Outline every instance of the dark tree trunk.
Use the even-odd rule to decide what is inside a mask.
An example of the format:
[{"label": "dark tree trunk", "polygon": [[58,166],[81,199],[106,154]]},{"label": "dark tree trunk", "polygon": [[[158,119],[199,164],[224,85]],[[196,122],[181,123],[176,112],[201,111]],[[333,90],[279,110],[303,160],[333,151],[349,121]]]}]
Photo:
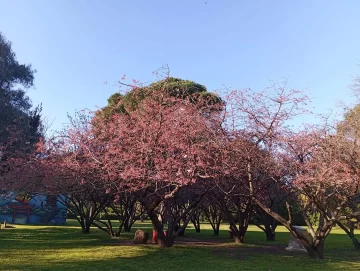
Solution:
[{"label": "dark tree trunk", "polygon": [[220,226],[221,222],[219,221],[216,223],[214,223],[210,222],[211,226],[213,230],[214,236],[219,236],[220,228]]},{"label": "dark tree trunk", "polygon": [[184,236],[185,234],[185,229],[183,229],[179,231],[178,236]]},{"label": "dark tree trunk", "polygon": [[235,244],[239,244],[242,243],[240,244],[244,243],[244,236],[239,233],[241,232],[236,233],[238,234],[233,234],[233,238],[235,242]]},{"label": "dark tree trunk", "polygon": [[[180,236],[184,236],[185,234],[185,229],[187,228],[183,228],[182,229],[181,224],[179,221],[175,226],[174,229],[175,234],[177,232],[178,234],[176,235]],[[171,228],[171,225],[167,225],[170,226]]]},{"label": "dark tree trunk", "polygon": [[275,241],[275,230],[277,226],[276,223],[275,224],[273,220],[272,224],[267,218],[265,221],[263,230],[264,230],[266,236],[266,240],[269,241]]},{"label": "dark tree trunk", "polygon": [[124,225],[124,231],[126,232],[130,232],[131,230],[131,226],[133,226],[129,224],[129,220],[127,220],[129,219],[125,220]]},{"label": "dark tree trunk", "polygon": [[353,222],[349,221],[349,230],[343,223],[339,222],[337,223],[346,233],[352,241],[353,244],[356,250],[360,250],[360,243],[355,236],[354,232],[355,228],[355,226]]},{"label": "dark tree trunk", "polygon": [[270,230],[265,232],[267,241],[275,241],[275,232],[274,232]]},{"label": "dark tree trunk", "polygon": [[161,249],[162,248],[172,247],[174,243],[174,238],[171,232],[170,232],[167,234],[164,233],[163,225],[159,219],[158,215],[156,214],[154,210],[148,210],[148,215],[150,219],[152,222],[153,226],[157,233],[157,237],[158,245]]},{"label": "dark tree trunk", "polygon": [[245,236],[248,226],[248,224],[244,223],[246,224],[240,223],[238,228],[235,224],[231,223],[230,229],[231,235],[235,242],[236,243],[244,243],[244,240]]},{"label": "dark tree trunk", "polygon": [[276,219],[275,219],[269,215],[264,211],[260,208],[258,206],[255,210],[255,211],[253,219],[253,223],[265,233],[266,239],[268,241],[275,241],[275,231],[278,223],[277,223]]},{"label": "dark tree trunk", "polygon": [[247,231],[250,219],[251,209],[250,205],[244,212],[239,212],[238,215],[239,220],[238,227],[237,226],[233,219],[230,222],[230,229],[232,233],[232,235],[235,241],[235,243],[244,243],[244,239]]},{"label": "dark tree trunk", "polygon": [[90,229],[92,222],[93,221],[89,219],[91,218],[85,217],[80,216],[80,218],[77,218],[78,221],[81,227],[81,232],[85,234],[89,234],[90,233]]},{"label": "dark tree trunk", "polygon": [[199,233],[200,233],[200,213],[196,213],[191,219],[191,221],[194,226],[196,232]]},{"label": "dark tree trunk", "polygon": [[324,240],[322,240],[319,245],[315,248],[315,250],[317,253],[319,259],[324,259]]},{"label": "dark tree trunk", "polygon": [[115,233],[115,237],[120,237],[122,229],[123,229],[123,223],[120,221],[119,220],[120,223],[118,228],[116,232]]},{"label": "dark tree trunk", "polygon": [[158,232],[158,246],[161,248],[169,248],[173,246],[174,245],[174,241],[176,239],[172,236],[165,236],[163,232],[162,234]]},{"label": "dark tree trunk", "polygon": [[[226,202],[222,203],[221,208],[222,206],[222,212],[228,222],[229,222],[231,235],[234,239],[236,243],[243,243],[249,224],[253,206],[251,200],[244,200],[238,197],[231,198],[230,205]],[[233,212],[229,207],[237,208]]]},{"label": "dark tree trunk", "polygon": [[304,244],[304,246],[307,251],[309,257],[313,259],[324,259],[324,240],[321,240],[318,245],[314,246],[315,245],[310,246],[306,244]]},{"label": "dark tree trunk", "polygon": [[87,234],[91,233],[90,232],[90,228],[91,224],[85,222],[85,224],[84,222],[81,226],[82,230],[82,233]]},{"label": "dark tree trunk", "polygon": [[222,223],[223,215],[221,209],[215,202],[214,204],[210,205],[206,208],[205,207],[203,211],[206,218],[210,224],[213,230],[214,234],[214,236],[219,236],[219,232],[221,221]]},{"label": "dark tree trunk", "polygon": [[360,242],[354,237],[356,236],[352,237],[351,239],[356,250],[360,250]]},{"label": "dark tree trunk", "polygon": [[90,228],[88,227],[82,229],[82,233],[87,234],[91,233],[90,232]]}]

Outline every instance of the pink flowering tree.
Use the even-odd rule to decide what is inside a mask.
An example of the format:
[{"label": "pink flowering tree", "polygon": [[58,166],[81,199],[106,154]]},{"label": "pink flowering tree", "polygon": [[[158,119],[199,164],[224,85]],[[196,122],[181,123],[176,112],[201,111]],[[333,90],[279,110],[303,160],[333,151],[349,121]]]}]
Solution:
[{"label": "pink flowering tree", "polygon": [[[342,213],[354,197],[358,194],[360,182],[358,175],[358,162],[360,152],[356,144],[347,138],[333,133],[324,127],[311,132],[306,131],[295,135],[288,140],[289,151],[288,156],[285,160],[290,168],[286,180],[289,188],[297,199],[303,216],[310,232],[311,237],[307,238],[298,233],[297,235],[312,258],[323,258],[323,250],[325,240],[332,228],[342,218]],[[319,214],[319,222],[316,226],[310,221],[310,215],[314,213]],[[290,229],[292,224],[288,222]]]},{"label": "pink flowering tree", "polygon": [[227,131],[226,145],[223,163],[223,177],[219,184],[220,189],[226,197],[221,206],[226,219],[230,221],[230,229],[236,242],[244,242],[244,237],[254,209],[255,199],[265,200],[263,191],[267,189],[270,176],[279,175],[279,170],[275,157],[283,142],[284,137],[290,130],[288,126],[290,120],[304,112],[302,107],[308,99],[297,90],[287,90],[286,85],[275,85],[263,91],[255,92],[249,89],[241,90],[230,90],[225,100],[227,105],[226,118],[224,125]]},{"label": "pink flowering tree", "polygon": [[[307,98],[297,91],[288,91],[283,87],[277,87],[268,91],[256,93],[246,91],[234,91],[230,93],[229,111],[230,119],[228,123],[229,130],[234,131],[234,137],[239,137],[238,146],[231,149],[240,157],[235,164],[227,163],[233,167],[233,174],[239,174],[243,172],[243,181],[248,192],[245,196],[249,196],[256,205],[287,228],[293,236],[301,242],[307,251],[310,257],[320,259],[324,257],[323,252],[325,240],[332,228],[339,220],[345,207],[358,192],[359,183],[357,170],[358,148],[353,140],[337,134],[327,126],[316,128],[307,127],[305,131],[294,132],[288,125],[290,120],[301,114],[306,113],[303,109],[307,102]],[[297,205],[308,227],[310,235],[302,234],[294,224],[293,213],[291,203],[287,201],[288,217],[283,217],[276,210],[272,209],[262,192],[266,186],[271,182],[290,196]],[[309,217],[315,213],[320,214],[319,225],[315,225]]]},{"label": "pink flowering tree", "polygon": [[[167,225],[166,236],[164,232],[163,224],[159,219],[157,209],[161,203],[170,210],[169,206],[176,196],[190,186],[200,181],[208,180],[209,183],[217,177],[219,173],[221,153],[217,152],[218,148],[218,134],[222,132],[221,121],[218,116],[219,105],[207,103],[207,97],[194,99],[185,95],[173,96],[163,89],[158,89],[143,98],[136,108],[127,108],[124,103],[125,112],[115,113],[109,118],[98,117],[95,121],[95,128],[96,140],[105,143],[105,151],[101,159],[102,168],[106,173],[106,183],[119,191],[137,191],[139,200],[144,207],[158,233],[158,239],[160,247],[167,247],[172,246],[174,239],[183,229],[174,230],[179,221],[175,220]],[[192,208],[201,202],[203,197],[199,194],[198,201],[193,203]],[[184,221],[183,228],[189,222],[191,215]],[[189,211],[183,211],[182,219]],[[122,107],[120,98],[118,108]],[[205,188],[202,194],[207,193]],[[181,94],[181,90],[177,90]]]},{"label": "pink flowering tree", "polygon": [[104,176],[100,166],[94,162],[94,156],[88,156],[90,148],[92,155],[97,154],[101,154],[101,148],[95,145],[91,137],[89,118],[87,120],[84,114],[80,114],[78,118],[72,119],[71,126],[55,138],[49,139],[46,142],[42,140],[37,144],[35,152],[31,152],[25,153],[21,156],[9,158],[7,162],[9,170],[2,176],[1,180],[2,188],[8,190],[17,190],[19,189],[34,193],[40,193],[48,195],[66,195],[66,198],[60,197],[59,200],[68,207],[68,211],[77,219],[81,226],[83,233],[89,233],[90,227],[98,216],[113,199],[114,196],[108,192],[101,178]]}]

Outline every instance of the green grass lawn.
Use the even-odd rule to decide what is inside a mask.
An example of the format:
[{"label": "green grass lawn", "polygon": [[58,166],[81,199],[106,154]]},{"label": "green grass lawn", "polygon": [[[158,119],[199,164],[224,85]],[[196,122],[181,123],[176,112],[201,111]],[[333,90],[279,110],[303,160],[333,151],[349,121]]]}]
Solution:
[{"label": "green grass lawn", "polygon": [[[89,235],[83,235],[74,221],[69,221],[67,226],[14,226],[17,228],[0,230],[0,270],[123,270],[223,270],[273,270],[360,270],[360,252],[354,250],[350,239],[339,229],[334,229],[326,241],[325,260],[321,261],[312,260],[304,253],[286,252],[284,249],[289,239],[289,235],[284,228],[279,227],[276,242],[265,242],[265,235],[256,228],[251,226],[246,236],[246,245],[235,245],[227,236],[227,225],[223,225],[220,237],[213,237],[209,225],[203,224],[201,233],[195,233],[191,227],[187,229],[185,238],[178,237],[178,243],[173,248],[161,250],[155,245],[133,245],[129,239],[133,237],[133,233],[124,234],[120,239],[111,239],[104,233],[94,228]],[[152,228],[149,223],[144,222],[134,225],[132,232],[139,228],[146,230],[150,232]],[[191,239],[198,241],[194,243],[183,242]],[[359,230],[356,235],[360,238]]]}]

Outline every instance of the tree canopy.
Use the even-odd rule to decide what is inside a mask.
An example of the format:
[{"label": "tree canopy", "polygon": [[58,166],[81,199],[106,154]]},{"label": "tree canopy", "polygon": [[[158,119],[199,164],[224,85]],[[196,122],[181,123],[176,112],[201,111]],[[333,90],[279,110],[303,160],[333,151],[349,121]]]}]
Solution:
[{"label": "tree canopy", "polygon": [[135,110],[138,106],[145,98],[154,94],[154,92],[162,91],[167,92],[170,96],[183,98],[190,97],[193,102],[196,103],[200,100],[205,101],[209,104],[222,104],[223,102],[221,98],[217,95],[215,93],[209,92],[205,86],[193,81],[180,79],[178,78],[170,77],[165,79],[154,82],[148,86],[138,87],[134,87],[124,95],[120,93],[115,93],[108,98],[108,105],[102,109],[100,114],[103,114],[103,116],[108,117],[116,113],[125,113],[128,111]]},{"label": "tree canopy", "polygon": [[3,154],[6,150],[13,151],[24,146],[31,146],[38,140],[42,133],[41,114],[41,105],[33,108],[31,101],[24,91],[34,85],[34,75],[36,71],[32,68],[30,64],[20,64],[17,60],[10,41],[9,42],[0,31],[0,144]]}]

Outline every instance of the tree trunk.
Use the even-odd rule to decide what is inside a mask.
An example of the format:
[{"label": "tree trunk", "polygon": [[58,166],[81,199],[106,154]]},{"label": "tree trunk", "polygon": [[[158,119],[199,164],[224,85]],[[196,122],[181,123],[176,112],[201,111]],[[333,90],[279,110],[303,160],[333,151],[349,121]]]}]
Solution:
[{"label": "tree trunk", "polygon": [[242,236],[238,233],[239,234],[233,235],[233,237],[236,245],[237,244],[241,244],[239,243],[243,244],[244,242],[244,236]]},{"label": "tree trunk", "polygon": [[130,232],[131,231],[131,227],[129,223],[129,220],[126,220],[123,226],[124,227],[124,231],[126,232]]},{"label": "tree trunk", "polygon": [[235,243],[244,243],[244,239],[247,231],[249,221],[248,217],[249,217],[249,214],[247,218],[244,218],[246,219],[240,218],[240,221],[238,231],[235,225],[235,228],[233,225],[232,230],[234,234],[235,239]]},{"label": "tree trunk", "polygon": [[163,225],[160,221],[158,216],[155,212],[154,210],[148,210],[148,215],[150,219],[152,222],[153,226],[157,233],[158,246],[161,248],[163,248],[172,247],[174,243],[174,238],[171,232],[170,232],[167,234],[165,234],[163,229]]},{"label": "tree trunk", "polygon": [[222,212],[221,214],[221,209],[218,205],[214,204],[203,210],[205,216],[209,223],[210,223],[214,233],[214,236],[219,236],[219,232],[220,226],[223,216]]},{"label": "tree trunk", "polygon": [[324,259],[324,240],[321,240],[320,244],[315,248],[317,249],[315,249],[319,257],[319,259]]},{"label": "tree trunk", "polygon": [[237,244],[241,243],[240,238],[237,236],[234,237],[235,244]]},{"label": "tree trunk", "polygon": [[81,232],[85,234],[89,234],[90,232],[90,228],[91,224],[87,218],[80,217],[80,219],[78,219],[78,221],[80,224],[81,228]]},{"label": "tree trunk", "polygon": [[274,232],[270,230],[265,232],[266,236],[266,240],[269,241],[275,241],[275,232]]},{"label": "tree trunk", "polygon": [[360,243],[355,237],[354,235],[354,237],[350,237],[356,250],[360,250]]},{"label": "tree trunk", "polygon": [[353,222],[349,221],[349,230],[343,223],[339,222],[337,223],[346,233],[352,241],[353,244],[356,250],[360,250],[360,243],[355,236],[354,232],[355,226]]},{"label": "tree trunk", "polygon": [[124,222],[119,220],[119,226],[116,232],[115,233],[115,237],[120,237],[121,233],[122,230],[124,226]]},{"label": "tree trunk", "polygon": [[[316,242],[304,239],[297,234],[296,230],[293,229],[291,219],[288,221],[282,217],[282,216],[268,208],[257,199],[253,198],[254,202],[262,209],[268,214],[271,216],[288,229],[292,235],[294,237],[303,244],[304,248],[306,249],[308,254],[310,258],[315,259],[324,259],[324,242],[326,237],[329,233],[333,225],[331,220],[331,224],[327,225],[323,232],[320,233],[322,237],[321,239],[316,240]],[[289,210],[289,217],[292,218],[291,213]]]},{"label": "tree trunk", "polygon": [[86,224],[84,225],[82,225],[82,233],[87,234],[91,233],[90,232],[90,225]]},{"label": "tree trunk", "polygon": [[184,236],[185,234],[185,228],[181,230],[178,234],[178,236]]},{"label": "tree trunk", "polygon": [[318,245],[314,247],[315,246],[304,245],[305,249],[306,249],[308,254],[310,258],[315,259],[324,259],[324,240],[321,240]]},{"label": "tree trunk", "polygon": [[164,248],[169,248],[173,246],[175,238],[172,236],[166,236],[163,231],[162,234],[158,232],[158,246],[163,249]]},{"label": "tree trunk", "polygon": [[244,230],[240,228],[239,230],[235,227],[231,226],[230,228],[230,232],[231,236],[234,240],[236,244],[243,243],[244,243],[244,239],[246,231],[246,229],[244,232]]},{"label": "tree trunk", "polygon": [[196,232],[199,233],[200,233],[200,214],[196,213],[198,214],[196,214],[190,219],[194,226]]}]

